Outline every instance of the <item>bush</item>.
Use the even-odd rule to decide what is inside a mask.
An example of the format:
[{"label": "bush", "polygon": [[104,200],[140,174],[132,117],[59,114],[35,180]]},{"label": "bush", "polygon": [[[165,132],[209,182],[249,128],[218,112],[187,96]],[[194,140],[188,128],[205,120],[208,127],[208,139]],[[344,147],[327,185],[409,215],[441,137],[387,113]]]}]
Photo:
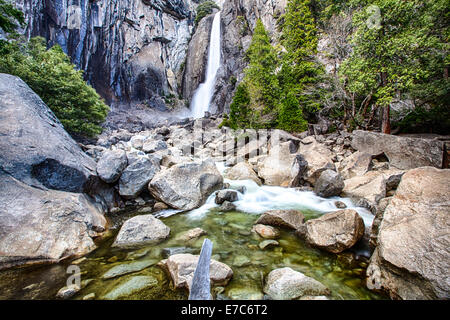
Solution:
[{"label": "bush", "polygon": [[93,88],[84,81],[82,71],[76,70],[69,57],[65,54],[60,46],[53,46],[50,50],[46,48],[45,39],[37,37],[26,43],[15,41],[4,43],[0,50],[0,72],[18,76],[30,86],[52,110],[69,133],[93,136],[102,132],[100,125],[105,119],[109,109]]},{"label": "bush", "polygon": [[196,27],[200,21],[206,16],[212,13],[214,8],[219,9],[220,9],[218,5],[213,1],[205,1],[201,3],[200,3],[197,8],[196,11],[197,13],[194,21],[195,25]]}]

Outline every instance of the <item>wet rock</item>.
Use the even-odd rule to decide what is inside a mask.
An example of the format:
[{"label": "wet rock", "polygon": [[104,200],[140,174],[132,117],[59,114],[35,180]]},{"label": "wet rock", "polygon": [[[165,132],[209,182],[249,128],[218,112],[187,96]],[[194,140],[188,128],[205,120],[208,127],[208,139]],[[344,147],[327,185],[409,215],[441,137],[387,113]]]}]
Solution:
[{"label": "wet rock", "polygon": [[135,198],[142,192],[150,181],[157,173],[160,169],[159,163],[152,158],[141,157],[126,168],[123,172],[119,180],[119,194],[126,199],[130,199]]},{"label": "wet rock", "polygon": [[330,170],[324,170],[321,174],[315,185],[314,191],[318,196],[326,198],[340,195],[344,187],[344,181],[340,175],[340,174],[334,171]]},{"label": "wet rock", "polygon": [[387,134],[357,130],[353,131],[353,138],[351,144],[354,149],[375,156],[379,155],[384,153],[388,159],[391,166],[401,169],[410,169],[425,166],[432,166],[438,168],[442,168],[443,156],[443,142],[435,140],[415,138],[403,137]]},{"label": "wet rock", "polygon": [[113,183],[117,181],[125,168],[127,167],[128,161],[127,156],[125,151],[118,149],[117,150],[105,151],[100,159],[97,164],[97,173],[101,179],[107,183]]},{"label": "wet rock", "polygon": [[[186,288],[190,290],[195,269],[196,269],[199,257],[191,254],[177,254],[171,256],[165,261],[165,265],[171,277],[176,288]],[[229,281],[233,275],[233,272],[231,268],[225,264],[211,259],[210,270],[210,280],[213,285],[220,285],[225,286]]]},{"label": "wet rock", "polygon": [[200,207],[211,193],[222,188],[223,182],[223,178],[217,169],[213,161],[207,161],[198,163],[193,162],[174,166],[168,169],[162,171],[155,175],[149,185],[149,191],[154,197],[176,209],[189,210]]},{"label": "wet rock", "polygon": [[377,246],[372,256],[367,272],[367,285],[369,289],[380,290],[388,293],[392,298],[411,299],[450,299],[450,285],[447,280],[450,276],[450,263],[448,258],[450,254],[450,246],[448,216],[450,209],[448,198],[450,191],[450,170],[426,167],[411,170],[404,174],[395,195],[391,200],[385,211],[379,228]]},{"label": "wet rock", "polygon": [[208,233],[204,230],[200,228],[194,228],[182,233],[177,235],[175,238],[176,240],[181,241],[189,241],[193,239],[195,239],[207,234]]},{"label": "wet rock", "polygon": [[72,297],[80,291],[81,289],[78,285],[74,284],[62,288],[57,292],[56,297],[60,299],[68,299]]},{"label": "wet rock", "polygon": [[158,284],[158,280],[151,276],[136,276],[121,284],[109,292],[105,295],[104,295],[103,299],[110,300],[115,300],[121,298],[126,298],[132,294],[144,289],[156,286]]},{"label": "wet rock", "polygon": [[263,300],[264,296],[262,292],[256,288],[246,288],[248,287],[243,288],[239,288],[233,287],[232,289],[228,290],[227,294],[230,299],[235,300]]},{"label": "wet rock", "polygon": [[340,209],[344,209],[347,208],[347,205],[341,201],[335,201],[334,203],[336,207]]},{"label": "wet rock", "polygon": [[81,299],[86,300],[95,300],[96,296],[96,294],[94,293],[90,293],[86,295]]},{"label": "wet rock", "polygon": [[322,296],[330,294],[330,290],[323,285],[323,284],[316,280],[290,268],[286,267],[286,268],[275,269],[269,273],[264,288],[264,292],[269,295],[270,298],[276,300],[292,300],[301,298],[307,296]]},{"label": "wet rock", "polygon": [[157,263],[157,261],[155,260],[148,260],[144,261],[139,261],[130,263],[126,263],[118,265],[114,267],[109,270],[104,274],[103,273],[102,279],[109,279],[113,278],[127,274],[140,271],[144,269]]},{"label": "wet rock", "polygon": [[221,190],[216,192],[215,203],[218,204],[222,204],[226,201],[231,202],[237,201],[238,199],[238,194],[236,191],[232,190]]},{"label": "wet rock", "polygon": [[262,183],[260,179],[253,169],[251,165],[246,162],[240,162],[234,166],[227,171],[225,177],[232,180],[252,180],[258,184],[258,185],[262,185]]},{"label": "wet rock", "polygon": [[276,226],[283,227],[296,230],[301,228],[304,222],[304,216],[300,211],[296,210],[272,210],[264,213],[260,216],[256,222],[256,224],[260,224]]},{"label": "wet rock", "polygon": [[251,264],[251,260],[246,256],[242,255],[239,255],[234,258],[232,265],[238,267],[242,267],[247,266]]},{"label": "wet rock", "polygon": [[169,208],[165,203],[161,202],[156,202],[154,206],[153,207],[153,211],[155,212],[165,210]]},{"label": "wet rock", "polygon": [[219,210],[226,212],[231,211],[237,210],[236,209],[236,205],[231,202],[227,201],[224,201],[220,207],[219,206]]},{"label": "wet rock", "polygon": [[167,248],[163,248],[162,251],[162,256],[165,258],[167,258],[173,255],[187,253],[192,253],[194,250],[192,248],[184,247],[171,247]]},{"label": "wet rock", "polygon": [[170,233],[170,228],[166,226],[163,222],[153,216],[150,214],[148,215],[140,215],[127,220],[122,226],[112,246],[115,247],[128,247],[139,246],[147,244],[153,244],[161,241],[167,238]]},{"label": "wet rock", "polygon": [[261,250],[272,247],[280,245],[279,244],[279,242],[275,240],[265,240],[261,242],[260,241],[259,245],[258,245]]},{"label": "wet rock", "polygon": [[253,226],[252,231],[253,232],[255,232],[262,237],[266,239],[275,239],[279,237],[281,235],[280,234],[279,230],[273,227],[261,224],[257,224]]},{"label": "wet rock", "polygon": [[351,209],[347,209],[325,214],[317,219],[310,219],[305,223],[306,239],[309,244],[333,253],[338,253],[353,246],[363,237],[365,230],[364,222],[357,212]]}]

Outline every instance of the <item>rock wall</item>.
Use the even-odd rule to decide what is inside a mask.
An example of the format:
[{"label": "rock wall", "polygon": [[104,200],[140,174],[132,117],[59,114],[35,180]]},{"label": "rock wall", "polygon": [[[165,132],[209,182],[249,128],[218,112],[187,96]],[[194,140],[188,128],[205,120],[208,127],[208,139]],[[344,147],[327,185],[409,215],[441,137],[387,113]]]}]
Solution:
[{"label": "rock wall", "polygon": [[28,0],[15,0],[16,4],[24,11],[28,25],[25,31],[27,36],[42,36],[49,40],[49,44],[59,44],[78,67],[84,70],[87,79],[108,102],[117,101],[132,101],[143,102],[152,107],[164,109],[164,101],[161,97],[171,94],[177,95],[181,83],[186,52],[193,27],[193,11],[196,5],[195,1],[171,0],[167,1],[155,0],[120,0],[116,1],[102,0],[56,0],[52,1]]}]

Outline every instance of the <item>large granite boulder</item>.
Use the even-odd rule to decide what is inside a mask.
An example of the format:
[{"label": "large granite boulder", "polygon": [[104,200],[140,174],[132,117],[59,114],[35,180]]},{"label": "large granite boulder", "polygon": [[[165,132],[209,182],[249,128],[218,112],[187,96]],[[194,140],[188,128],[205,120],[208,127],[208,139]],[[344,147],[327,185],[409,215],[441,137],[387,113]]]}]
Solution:
[{"label": "large granite boulder", "polygon": [[425,166],[431,166],[439,168],[443,168],[443,142],[435,140],[415,138],[403,137],[398,136],[366,131],[356,130],[353,134],[351,145],[354,149],[374,156],[379,155],[384,153],[388,159],[391,166],[401,169],[410,169]]},{"label": "large granite boulder", "polygon": [[[171,277],[175,288],[185,288],[189,290],[191,288],[195,270],[198,264],[199,256],[190,254],[176,254],[171,256],[167,259],[162,261],[161,265],[165,267]],[[224,286],[229,282],[233,275],[232,269],[227,265],[211,258],[210,269],[210,280],[212,285],[219,285]]]},{"label": "large granite boulder", "polygon": [[139,215],[127,220],[122,226],[112,246],[115,247],[132,247],[150,244],[154,244],[162,241],[168,237],[170,233],[170,228],[165,225],[162,221],[150,214],[148,215]]},{"label": "large granite boulder", "polygon": [[232,180],[252,180],[258,184],[258,186],[262,184],[260,179],[253,169],[251,165],[246,162],[242,161],[244,162],[240,162],[231,168],[227,171],[225,177]]},{"label": "large granite boulder", "polygon": [[176,209],[189,210],[199,207],[204,204],[210,194],[217,190],[222,189],[223,185],[223,177],[217,169],[213,161],[208,161],[187,163],[173,166],[169,169],[163,170],[156,174],[149,184],[149,192],[157,199]]},{"label": "large granite boulder", "polygon": [[268,276],[264,287],[264,291],[271,299],[278,300],[293,300],[305,297],[330,295],[330,290],[318,281],[288,267],[277,269],[270,272]]},{"label": "large granite boulder", "polygon": [[119,180],[119,194],[126,199],[135,198],[142,192],[155,175],[160,169],[159,162],[151,156],[147,157],[140,157],[129,165],[123,172]]},{"label": "large granite boulder", "polygon": [[102,209],[92,198],[80,192],[94,193],[91,187],[96,186],[95,161],[83,152],[74,140],[69,136],[53,113],[33,91],[20,79],[10,75],[0,74],[0,147],[0,268],[21,264],[43,262],[56,262],[69,257],[83,255],[96,248],[92,238],[97,236],[105,229],[106,223]]},{"label": "large granite boulder", "polygon": [[339,173],[331,170],[324,170],[321,174],[316,182],[315,186],[314,191],[318,196],[328,198],[328,197],[337,196],[341,193],[344,187],[344,181]]},{"label": "large granite boulder", "polygon": [[362,199],[366,201],[372,206],[376,206],[379,200],[386,197],[386,180],[383,174],[377,171],[371,171],[362,176],[356,176],[350,179],[344,181],[345,186],[342,192],[342,196],[351,198],[355,201]]},{"label": "large granite boulder", "polygon": [[264,180],[264,184],[273,186],[290,185],[290,183],[294,178],[291,172],[292,167],[294,162],[295,154],[291,154],[292,142],[283,142],[277,145],[272,146],[267,157],[265,157],[263,161],[259,162],[257,166],[258,172],[259,177]]},{"label": "large granite boulder", "polygon": [[335,166],[332,160],[333,156],[332,152],[324,145],[316,141],[316,140],[313,136],[309,136],[302,140],[299,148],[298,153],[302,155],[304,160],[308,163],[307,169],[304,175],[304,179],[311,184],[314,185],[322,172],[326,170],[336,170]]},{"label": "large granite boulder", "polygon": [[382,290],[390,294],[391,298],[412,299],[450,299],[450,226],[449,222],[450,206],[449,200],[450,188],[450,170],[427,167],[423,167],[408,171],[404,174],[395,195],[390,201],[384,213],[379,229],[377,242],[378,244],[367,270],[367,286],[374,290]]},{"label": "large granite boulder", "polygon": [[102,155],[97,164],[97,173],[100,178],[107,183],[113,183],[117,181],[125,168],[127,167],[128,161],[126,153],[124,150],[116,149],[118,150],[105,151]]},{"label": "large granite boulder", "polygon": [[263,213],[254,224],[262,224],[282,227],[290,229],[298,230],[302,228],[304,221],[304,215],[300,211],[296,210],[273,210]]},{"label": "large granite boulder", "polygon": [[372,155],[368,153],[364,152],[357,151],[348,157],[343,160],[339,168],[340,173],[344,179],[348,179],[352,178],[356,176],[361,176],[365,174],[371,170],[372,164]]},{"label": "large granite boulder", "polygon": [[305,223],[306,241],[313,246],[320,248],[333,253],[339,253],[351,247],[359,241],[363,237],[365,230],[364,222],[357,212],[351,209],[347,209],[325,214],[317,219],[309,220]]}]

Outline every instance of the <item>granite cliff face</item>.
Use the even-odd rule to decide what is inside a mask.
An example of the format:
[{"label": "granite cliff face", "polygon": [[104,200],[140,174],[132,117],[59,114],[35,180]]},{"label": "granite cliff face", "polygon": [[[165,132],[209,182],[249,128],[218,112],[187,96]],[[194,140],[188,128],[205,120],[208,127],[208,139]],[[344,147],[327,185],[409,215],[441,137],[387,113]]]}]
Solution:
[{"label": "granite cliff face", "polygon": [[[79,68],[85,71],[86,78],[109,103],[117,102],[136,103],[149,106],[160,111],[167,111],[167,96],[173,103],[174,97],[182,97],[189,103],[196,88],[204,79],[212,17],[208,16],[201,21],[198,27],[194,29],[194,20],[199,0],[119,0],[115,1],[99,0],[57,0],[53,1],[23,0],[14,1],[25,13],[27,26],[24,32],[28,37],[41,35],[48,40],[50,45],[59,44]],[[236,84],[243,78],[242,72],[245,66],[244,53],[251,41],[251,33],[260,17],[270,34],[276,34],[276,18],[285,11],[286,0],[231,0],[218,2],[222,9],[222,65],[218,74],[214,98],[210,109],[213,113],[225,111],[230,104]]]},{"label": "granite cliff face", "polygon": [[49,44],[59,44],[77,66],[85,71],[87,79],[108,102],[119,101],[131,101],[143,103],[155,108],[166,109],[163,97],[171,94],[176,95],[181,84],[186,51],[193,28],[193,20],[196,3],[190,0],[171,0],[167,1],[155,0],[121,0],[117,1],[97,0],[61,0],[49,1],[27,0],[16,0],[16,4],[24,11],[28,25],[25,31],[27,36],[42,36],[49,40]]}]

